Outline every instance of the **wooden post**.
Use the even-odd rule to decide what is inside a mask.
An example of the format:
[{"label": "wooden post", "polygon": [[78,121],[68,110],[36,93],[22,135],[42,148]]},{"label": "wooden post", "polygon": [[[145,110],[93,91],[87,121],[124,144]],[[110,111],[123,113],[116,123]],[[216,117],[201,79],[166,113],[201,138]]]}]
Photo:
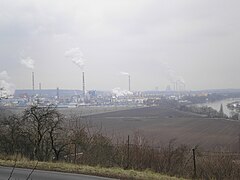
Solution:
[{"label": "wooden post", "polygon": [[238,136],[238,153],[240,153],[240,133]]},{"label": "wooden post", "polygon": [[130,160],[130,137],[128,134],[127,147],[128,145],[127,150],[127,168],[129,168]]},{"label": "wooden post", "polygon": [[193,178],[195,179],[197,177],[196,168],[196,161],[195,148],[192,149],[193,153],[193,159],[194,173]]},{"label": "wooden post", "polygon": [[74,146],[75,144],[74,151],[74,162],[76,165],[77,153],[77,146],[75,141],[75,143]]}]

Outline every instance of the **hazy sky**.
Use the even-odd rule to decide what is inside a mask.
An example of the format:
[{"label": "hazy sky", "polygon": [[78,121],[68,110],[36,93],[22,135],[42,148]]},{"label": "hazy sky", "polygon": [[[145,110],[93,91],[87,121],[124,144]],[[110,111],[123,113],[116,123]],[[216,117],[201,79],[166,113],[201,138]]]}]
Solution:
[{"label": "hazy sky", "polygon": [[[86,83],[87,89],[108,90],[118,87],[126,90],[128,86],[127,76],[120,75],[122,71],[130,73],[132,78],[132,90],[151,90],[158,86],[161,91],[173,81],[180,79],[186,83],[187,89],[240,88],[240,19],[240,0],[0,0],[0,72],[4,76],[8,76],[4,81],[15,85],[16,89],[31,88],[31,72],[35,71],[36,83],[42,82],[42,88],[51,88],[78,89],[82,88],[82,69],[74,63],[68,53],[77,49],[77,56],[85,62]],[[30,66],[25,65],[29,62]]]}]

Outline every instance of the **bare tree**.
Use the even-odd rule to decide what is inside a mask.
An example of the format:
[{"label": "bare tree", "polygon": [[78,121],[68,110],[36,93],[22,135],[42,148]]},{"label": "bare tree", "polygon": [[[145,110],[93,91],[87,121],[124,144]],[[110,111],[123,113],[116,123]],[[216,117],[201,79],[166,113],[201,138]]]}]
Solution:
[{"label": "bare tree", "polygon": [[7,118],[4,118],[4,120],[0,122],[0,148],[7,154],[12,155],[16,153],[24,153],[25,149],[28,148],[27,142],[23,139],[25,139],[23,132],[22,134],[22,123],[21,118],[15,115],[12,115]]},{"label": "bare tree", "polygon": [[63,116],[60,114],[56,114],[56,116],[53,121],[48,125],[50,125],[48,133],[50,133],[49,134],[51,145],[52,150],[54,154],[54,160],[58,161],[60,157],[60,153],[64,151],[65,147],[69,144],[70,144],[70,141],[68,135],[66,131],[66,128],[63,127]]},{"label": "bare tree", "polygon": [[24,111],[23,119],[24,125],[24,131],[28,136],[29,140],[30,140],[34,147],[34,159],[41,160],[39,161],[47,160],[48,157],[50,152],[49,149],[53,148],[54,143],[51,143],[51,139],[48,134],[52,134],[52,141],[54,140],[53,135],[53,134],[60,124],[60,119],[61,121],[60,115],[55,106],[51,105],[50,105],[46,107],[39,107],[35,105],[34,105]]}]

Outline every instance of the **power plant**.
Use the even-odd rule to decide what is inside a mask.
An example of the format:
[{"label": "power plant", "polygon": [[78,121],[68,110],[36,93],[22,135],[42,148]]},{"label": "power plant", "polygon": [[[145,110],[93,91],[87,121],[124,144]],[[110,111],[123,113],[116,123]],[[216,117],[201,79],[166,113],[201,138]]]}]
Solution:
[{"label": "power plant", "polygon": [[[39,83],[39,89],[35,89],[35,75],[32,71],[32,89],[26,90],[22,90],[18,91],[15,95],[16,99],[11,100],[15,102],[11,104],[15,106],[23,107],[34,104],[37,104],[41,106],[44,106],[49,104],[53,104],[60,108],[70,108],[82,106],[114,106],[118,105],[123,106],[135,106],[135,105],[139,106],[144,105],[145,102],[151,103],[155,98],[158,99],[164,97],[175,98],[173,99],[181,100],[181,97],[185,94],[181,91],[185,89],[185,85],[184,81],[174,81],[174,90],[180,92],[174,92],[170,95],[168,90],[167,92],[159,91],[133,92],[131,87],[132,83],[131,74],[122,72],[122,75],[124,75],[127,81],[128,88],[123,89],[119,88],[115,88],[110,91],[98,91],[94,90],[86,91],[86,86],[85,71],[82,71],[82,90],[70,90],[55,88],[57,89],[42,89],[42,85],[43,84]],[[152,101],[148,101],[149,98]]]},{"label": "power plant", "polygon": [[[81,62],[81,57],[80,60],[76,62],[74,61],[81,69],[82,77],[82,90],[69,90],[61,89],[57,88],[53,90],[46,89],[42,90],[42,85],[40,81],[39,85],[39,89],[35,89],[35,75],[33,70],[32,73],[32,89],[20,91],[15,97],[22,98],[20,103],[14,103],[20,106],[25,106],[33,104],[37,104],[43,106],[50,104],[54,104],[58,107],[64,108],[65,107],[74,107],[90,105],[98,106],[125,105],[143,105],[144,103],[149,97],[154,98],[154,97],[158,98],[162,96],[165,96],[164,92],[158,91],[159,90],[153,92],[149,91],[143,92],[132,92],[132,81],[130,73],[126,72],[120,72],[124,76],[128,78],[124,80],[128,80],[126,84],[128,87],[124,89],[119,88],[115,88],[110,91],[98,91],[94,90],[86,91],[86,85],[85,72],[83,68],[83,64]],[[176,92],[173,94],[176,99],[180,99],[183,91],[185,91],[185,85],[184,80],[179,79],[172,81],[174,91],[178,91],[179,91],[179,94]],[[61,98],[60,94],[61,92]]]}]

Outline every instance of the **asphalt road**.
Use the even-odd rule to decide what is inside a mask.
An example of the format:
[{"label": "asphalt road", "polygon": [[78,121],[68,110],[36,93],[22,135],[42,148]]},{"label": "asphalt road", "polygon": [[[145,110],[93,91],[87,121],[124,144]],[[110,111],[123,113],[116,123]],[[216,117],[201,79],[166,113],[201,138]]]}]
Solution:
[{"label": "asphalt road", "polygon": [[[105,178],[101,177],[84,175],[78,174],[67,173],[55,172],[47,171],[35,170],[29,179],[30,180],[114,180],[110,178]],[[15,168],[14,172],[12,175],[11,180],[26,180],[28,176],[31,172],[32,171],[31,169],[27,169]],[[0,166],[0,180],[8,180],[9,177],[11,173],[12,169],[11,167],[4,167]]]}]

